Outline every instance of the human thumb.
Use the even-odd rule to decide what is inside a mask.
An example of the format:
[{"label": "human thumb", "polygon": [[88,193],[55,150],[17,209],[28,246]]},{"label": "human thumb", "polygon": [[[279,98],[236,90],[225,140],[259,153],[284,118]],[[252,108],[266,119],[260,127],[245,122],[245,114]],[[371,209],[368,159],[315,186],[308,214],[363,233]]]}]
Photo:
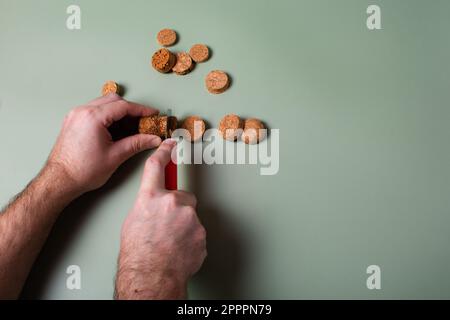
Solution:
[{"label": "human thumb", "polygon": [[143,134],[137,134],[122,139],[116,142],[113,146],[113,153],[120,163],[124,162],[133,156],[145,150],[151,149],[155,148],[161,144],[161,138],[157,136],[153,135]]}]

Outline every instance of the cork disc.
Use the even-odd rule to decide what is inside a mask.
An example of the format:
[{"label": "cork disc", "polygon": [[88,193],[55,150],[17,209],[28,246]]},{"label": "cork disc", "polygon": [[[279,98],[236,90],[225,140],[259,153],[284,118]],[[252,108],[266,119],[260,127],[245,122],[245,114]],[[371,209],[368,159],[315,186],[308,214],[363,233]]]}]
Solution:
[{"label": "cork disc", "polygon": [[222,93],[228,88],[229,84],[229,79],[228,75],[224,72],[219,70],[214,70],[209,73],[206,77],[205,81],[206,87],[209,92],[214,94],[218,94]]},{"label": "cork disc", "polygon": [[233,114],[229,114],[222,118],[222,119],[219,124],[219,130],[225,140],[231,141],[235,141],[239,138],[242,133],[243,126],[243,122],[237,115]]},{"label": "cork disc", "polygon": [[193,66],[194,65],[192,60],[188,53],[184,52],[179,52],[181,53],[177,53],[177,57],[176,59],[177,61],[175,65],[172,69],[172,71],[179,75],[184,75],[188,73],[192,70]]},{"label": "cork disc", "polygon": [[160,45],[165,46],[171,46],[176,43],[177,39],[177,35],[175,31],[171,29],[163,29],[157,33],[157,40]]},{"label": "cork disc", "polygon": [[196,45],[192,46],[189,52],[189,53],[191,57],[196,63],[200,63],[205,61],[208,60],[209,56],[209,50],[207,46],[203,44],[194,44]]},{"label": "cork disc", "polygon": [[195,142],[201,140],[206,128],[206,126],[204,120],[197,116],[190,116],[185,119],[182,125],[182,128],[188,131],[190,135],[190,141]]},{"label": "cork disc", "polygon": [[154,53],[152,57],[152,61],[151,61],[153,68],[162,73],[166,73],[171,71],[174,66],[176,62],[176,56],[171,52],[167,49],[163,48]]},{"label": "cork disc", "polygon": [[139,122],[139,133],[143,134],[147,134],[156,135],[164,139],[171,137],[172,133],[177,127],[177,121],[176,117],[172,117],[155,115],[154,116],[142,117]]},{"label": "cork disc", "polygon": [[102,96],[105,96],[111,93],[115,93],[118,94],[119,92],[119,87],[117,83],[113,81],[108,81],[103,85],[102,90]]},{"label": "cork disc", "polygon": [[266,132],[264,124],[259,120],[254,118],[249,119],[245,120],[244,125],[244,130],[241,136],[241,140],[245,142],[247,144],[256,144],[263,140],[266,136]]}]

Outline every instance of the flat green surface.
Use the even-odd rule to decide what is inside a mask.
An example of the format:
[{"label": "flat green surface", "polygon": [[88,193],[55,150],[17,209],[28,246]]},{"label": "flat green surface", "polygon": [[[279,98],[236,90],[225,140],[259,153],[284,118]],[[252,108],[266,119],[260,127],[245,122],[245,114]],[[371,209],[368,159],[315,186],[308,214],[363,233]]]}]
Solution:
[{"label": "flat green surface", "polygon": [[[450,151],[450,82],[449,1],[284,0],[124,1],[32,1],[0,0],[0,203],[4,203],[24,187],[43,165],[59,130],[64,115],[72,108],[96,97],[104,81],[113,78],[127,87],[126,98],[163,109],[172,108],[175,115],[201,114],[214,126],[225,113],[260,117],[272,128],[280,128],[280,173],[274,176],[260,176],[258,166],[217,165],[181,168],[182,184],[195,192],[200,201],[199,214],[208,231],[209,255],[201,272],[191,283],[190,298],[450,298]],[[147,153],[125,164],[102,190],[84,196],[67,209],[56,226],[31,275],[24,296],[49,299],[112,298],[121,224],[133,202]],[[149,59],[157,47],[155,36],[162,27],[171,27],[178,31],[181,39],[174,49],[186,51],[193,43],[204,42],[213,49],[212,59],[184,77],[160,74],[149,68]],[[212,69],[226,69],[233,78],[233,85],[224,95],[208,95],[203,85],[204,76]],[[65,26],[67,5],[80,4],[82,12],[82,30],[69,32]],[[382,7],[382,31],[369,31],[366,27],[366,7],[376,3]],[[82,270],[82,290],[67,291],[65,285],[67,265],[78,264]],[[380,265],[382,274],[382,290],[366,289],[366,267],[372,264]]]}]

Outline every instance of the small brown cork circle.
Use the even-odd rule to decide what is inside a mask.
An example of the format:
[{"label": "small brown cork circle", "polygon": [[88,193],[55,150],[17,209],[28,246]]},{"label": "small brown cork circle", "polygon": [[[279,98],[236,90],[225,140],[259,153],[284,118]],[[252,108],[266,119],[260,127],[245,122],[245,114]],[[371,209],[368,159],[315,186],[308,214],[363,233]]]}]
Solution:
[{"label": "small brown cork circle", "polygon": [[203,119],[202,119],[198,116],[188,116],[184,121],[182,125],[182,128],[188,131],[189,135],[188,140],[192,142],[195,142],[201,140],[206,129],[206,125]]},{"label": "small brown cork circle", "polygon": [[207,46],[203,44],[196,44],[192,46],[189,52],[190,55],[193,60],[197,63],[205,62],[205,61],[209,59],[209,50]]},{"label": "small brown cork circle", "polygon": [[222,118],[219,124],[219,130],[222,136],[225,140],[232,141],[236,141],[241,136],[243,128],[243,122],[240,118],[240,117],[234,114],[229,114]]},{"label": "small brown cork circle", "polygon": [[177,54],[177,61],[175,65],[172,69],[172,71],[179,75],[184,75],[190,72],[193,68],[194,64],[189,54],[185,52],[180,52],[178,53]]},{"label": "small brown cork circle", "polygon": [[175,31],[171,29],[163,29],[157,33],[157,40],[160,45],[165,46],[171,46],[175,44],[177,40],[177,35]]},{"label": "small brown cork circle", "polygon": [[206,77],[205,82],[206,87],[209,92],[213,94],[219,94],[224,92],[229,86],[229,78],[227,74],[223,71],[219,70],[214,70],[209,73]]},{"label": "small brown cork circle", "polygon": [[139,123],[139,133],[144,134],[156,135],[163,139],[170,138],[173,132],[177,126],[177,118],[175,117],[164,116],[154,115],[155,116],[141,117]]},{"label": "small brown cork circle", "polygon": [[153,68],[162,73],[166,73],[170,72],[176,63],[176,56],[170,51],[168,49],[162,48],[157,51],[153,54],[151,63],[152,63]]},{"label": "small brown cork circle", "polygon": [[119,86],[116,82],[112,81],[108,81],[103,85],[102,90],[102,96],[105,96],[111,93],[119,94]]},{"label": "small brown cork circle", "polygon": [[266,132],[264,124],[258,119],[252,118],[246,120],[245,119],[243,132],[241,136],[241,140],[247,144],[257,144],[263,140],[264,140],[266,136]]}]

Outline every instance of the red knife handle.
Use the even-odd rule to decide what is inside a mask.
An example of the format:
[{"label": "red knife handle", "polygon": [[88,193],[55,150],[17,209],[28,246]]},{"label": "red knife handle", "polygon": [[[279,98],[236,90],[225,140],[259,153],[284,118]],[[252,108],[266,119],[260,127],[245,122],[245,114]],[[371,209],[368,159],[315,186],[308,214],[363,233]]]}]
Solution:
[{"label": "red knife handle", "polygon": [[177,190],[177,165],[171,160],[167,165],[165,169],[165,186],[167,190]]}]

